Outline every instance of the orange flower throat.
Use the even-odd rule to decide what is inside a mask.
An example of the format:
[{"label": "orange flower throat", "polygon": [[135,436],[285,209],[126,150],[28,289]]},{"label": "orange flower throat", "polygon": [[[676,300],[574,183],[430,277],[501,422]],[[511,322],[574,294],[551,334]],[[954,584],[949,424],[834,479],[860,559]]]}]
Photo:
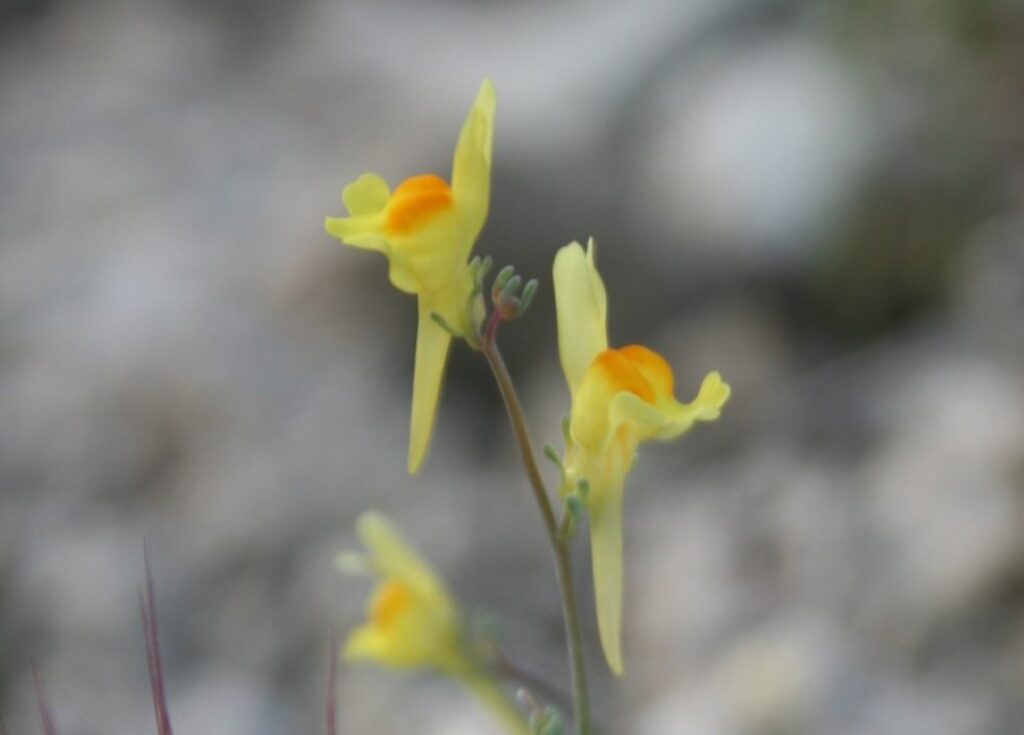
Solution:
[{"label": "orange flower throat", "polygon": [[674,391],[674,377],[670,366],[660,355],[645,347],[638,345],[632,345],[617,349],[608,349],[600,353],[595,359],[593,367],[601,372],[610,385],[614,387],[614,391],[628,391],[649,404],[672,398]]},{"label": "orange flower throat", "polygon": [[384,582],[374,597],[370,614],[370,618],[373,625],[379,628],[388,629],[394,626],[395,622],[413,602],[413,595],[406,585],[395,579],[389,579]]},{"label": "orange flower throat", "polygon": [[422,225],[436,214],[450,207],[452,203],[451,189],[444,180],[434,174],[424,174],[409,178],[400,184],[393,192],[388,203],[387,220],[387,229],[394,234],[406,234]]}]

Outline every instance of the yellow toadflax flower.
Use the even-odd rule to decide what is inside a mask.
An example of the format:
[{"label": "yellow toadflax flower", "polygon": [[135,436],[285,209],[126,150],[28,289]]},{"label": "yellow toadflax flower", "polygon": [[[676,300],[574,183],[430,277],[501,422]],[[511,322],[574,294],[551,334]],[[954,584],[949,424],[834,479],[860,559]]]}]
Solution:
[{"label": "yellow toadflax flower", "polygon": [[624,481],[642,441],[676,439],[696,422],[715,420],[731,391],[716,371],[706,376],[695,400],[685,405],[674,398],[674,377],[669,364],[659,355],[646,347],[634,345],[616,349],[608,347],[606,324],[606,290],[594,263],[594,245],[591,239],[586,252],[575,242],[558,251],[553,268],[560,358],[572,397],[567,446],[563,464],[565,473],[560,492],[570,494],[583,479],[589,488],[584,498],[589,517],[596,604],[600,636],[609,665],[616,674],[622,673],[621,643],[622,575],[622,510]]},{"label": "yellow toadflax flower", "polygon": [[451,184],[430,173],[408,178],[392,191],[382,177],[367,172],[345,187],[341,196],[350,216],[325,219],[326,231],[351,246],[382,252],[389,260],[389,278],[397,289],[418,296],[419,313],[408,462],[409,473],[416,473],[427,450],[452,335],[432,320],[431,311],[440,315],[447,323],[464,334],[472,333],[473,325],[466,323],[474,283],[466,261],[484,224],[488,212],[495,95],[491,81],[484,80],[462,129],[454,153]]},{"label": "yellow toadflax flower", "polygon": [[383,516],[367,511],[357,521],[357,531],[369,554],[364,557],[343,556],[339,560],[340,565],[366,570],[380,579],[367,607],[367,622],[350,633],[344,647],[344,657],[351,660],[371,660],[396,668],[432,667],[449,674],[464,667],[458,612],[442,583],[433,572],[403,540]]},{"label": "yellow toadflax flower", "polygon": [[367,606],[367,622],[349,632],[341,654],[349,661],[370,661],[398,669],[429,668],[459,681],[491,711],[512,735],[529,735],[525,721],[504,695],[484,665],[476,659],[465,643],[461,613],[436,574],[405,542],[383,515],[371,511],[361,515],[357,522],[357,531],[368,553],[340,555],[337,563],[344,571],[369,573],[379,579]]}]

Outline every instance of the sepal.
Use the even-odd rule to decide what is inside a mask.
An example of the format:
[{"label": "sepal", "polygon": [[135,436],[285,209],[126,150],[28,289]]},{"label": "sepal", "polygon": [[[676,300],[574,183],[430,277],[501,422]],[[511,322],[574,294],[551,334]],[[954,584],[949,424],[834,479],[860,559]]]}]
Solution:
[{"label": "sepal", "polygon": [[559,485],[561,485],[565,475],[565,469],[562,460],[554,446],[550,444],[545,444],[543,451],[546,458],[550,461],[559,469],[560,475]]},{"label": "sepal", "polygon": [[579,478],[573,487],[564,497],[564,506],[563,515],[559,525],[558,534],[559,540],[564,542],[570,540],[574,535],[576,530],[586,514],[587,505],[590,489],[588,481],[584,478]]}]

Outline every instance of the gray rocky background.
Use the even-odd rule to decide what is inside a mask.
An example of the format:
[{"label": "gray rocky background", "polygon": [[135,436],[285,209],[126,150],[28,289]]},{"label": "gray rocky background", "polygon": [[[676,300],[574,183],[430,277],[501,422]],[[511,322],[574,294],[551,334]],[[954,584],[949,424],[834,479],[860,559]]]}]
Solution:
[{"label": "gray rocky background", "polygon": [[[154,732],[138,611],[143,538],[152,550],[173,723],[179,735],[321,733],[329,635],[359,622],[368,586],[333,572],[334,553],[353,545],[352,520],[368,506],[389,511],[468,605],[500,614],[510,654],[556,681],[566,673],[553,573],[495,389],[479,358],[456,349],[430,458],[417,479],[404,474],[414,303],[388,286],[383,259],[342,247],[322,232],[323,215],[341,213],[340,188],[365,169],[396,181],[423,170],[447,174],[454,137],[482,76],[492,76],[499,92],[492,213],[477,250],[541,278],[541,295],[528,318],[506,329],[502,340],[540,442],[555,441],[568,402],[556,358],[549,267],[556,248],[595,235],[610,295],[613,342],[651,344],[676,366],[680,395],[692,394],[705,370],[719,368],[735,389],[722,419],[674,445],[646,447],[628,485],[626,678],[619,685],[602,669],[588,606],[590,657],[601,732],[646,735],[1017,735],[1024,727],[1024,7],[1016,0],[652,0],[583,2],[400,0],[4,0],[0,5],[0,714],[9,735],[38,733],[30,661],[37,662],[62,735]],[[489,733],[494,727],[449,683],[355,666],[339,675],[341,733]]]}]

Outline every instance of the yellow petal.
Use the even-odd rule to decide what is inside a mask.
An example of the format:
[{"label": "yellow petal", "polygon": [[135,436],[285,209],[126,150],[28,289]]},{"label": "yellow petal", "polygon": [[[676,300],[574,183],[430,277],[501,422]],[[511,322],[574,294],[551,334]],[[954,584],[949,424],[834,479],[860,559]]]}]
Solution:
[{"label": "yellow petal", "polygon": [[463,126],[455,149],[452,174],[452,195],[458,209],[462,225],[462,239],[463,250],[459,255],[459,260],[465,260],[481,230],[486,219],[489,203],[494,118],[496,102],[494,87],[490,80],[485,79]]},{"label": "yellow petal", "polygon": [[623,478],[604,478],[600,481],[611,485],[603,489],[604,501],[590,512],[590,532],[596,608],[600,638],[609,667],[616,675],[621,676],[623,671],[621,647],[621,627],[623,583],[622,515],[623,501]]},{"label": "yellow petal", "polygon": [[699,420],[712,420],[718,417],[718,412],[727,401],[731,394],[730,386],[724,382],[717,371],[713,371],[706,376],[693,404],[699,404],[702,408],[703,412]]},{"label": "yellow petal", "polygon": [[660,408],[645,401],[633,393],[623,391],[616,394],[609,403],[609,435],[614,435],[618,428],[628,421],[636,425],[640,437],[650,436],[665,429],[672,421],[672,417]]},{"label": "yellow petal", "polygon": [[411,547],[407,545],[388,520],[382,514],[372,511],[362,513],[356,524],[357,532],[369,552],[368,562],[375,574],[381,577],[393,577],[399,579],[419,593],[427,592],[429,596],[439,590],[443,590],[442,584],[430,568]]},{"label": "yellow petal", "polygon": [[428,448],[438,403],[451,337],[449,333],[432,320],[430,312],[436,309],[434,297],[430,294],[421,294],[418,299],[419,313],[414,375],[408,468],[410,475],[418,471]]},{"label": "yellow petal", "polygon": [[325,217],[325,230],[331,235],[353,246],[387,253],[388,242],[383,232],[383,211],[388,201],[389,195],[388,185],[380,176],[370,173],[365,173],[344,188],[342,198],[351,216],[346,217]]},{"label": "yellow petal", "polygon": [[607,302],[605,288],[595,264],[595,247],[591,238],[586,254],[578,243],[574,242],[560,249],[555,258],[553,269],[560,360],[571,392],[575,394],[589,366],[595,357],[607,348],[606,312]]},{"label": "yellow petal", "polygon": [[342,652],[345,659],[370,661],[401,669],[408,669],[431,666],[444,670],[451,662],[459,659],[456,629],[446,624],[439,625],[427,612],[422,618],[419,610],[411,610],[389,626],[380,626],[372,621],[351,631],[347,637]]},{"label": "yellow petal", "polygon": [[360,216],[376,214],[382,211],[388,203],[390,192],[388,185],[379,175],[371,173],[364,173],[357,179],[345,187],[342,193],[342,199],[351,216]]},{"label": "yellow petal", "polygon": [[722,379],[718,371],[713,371],[706,376],[696,398],[688,404],[674,403],[665,413],[666,422],[651,436],[664,440],[677,437],[692,427],[693,423],[717,420],[720,415],[720,410],[727,401],[731,393],[730,388]]},{"label": "yellow petal", "polygon": [[348,217],[325,217],[325,229],[327,233],[349,245],[364,249],[387,253],[389,248],[388,242],[382,231],[383,219],[380,214]]},{"label": "yellow petal", "polygon": [[392,249],[388,252],[389,264],[389,278],[394,286],[406,292],[419,294],[447,288],[465,266],[465,260],[458,257],[458,218],[451,209],[437,214],[420,227],[405,235],[392,235],[389,240]]},{"label": "yellow petal", "polygon": [[390,649],[390,642],[387,636],[370,624],[366,624],[353,629],[346,638],[342,651],[343,657],[348,660],[369,660],[391,662]]}]

